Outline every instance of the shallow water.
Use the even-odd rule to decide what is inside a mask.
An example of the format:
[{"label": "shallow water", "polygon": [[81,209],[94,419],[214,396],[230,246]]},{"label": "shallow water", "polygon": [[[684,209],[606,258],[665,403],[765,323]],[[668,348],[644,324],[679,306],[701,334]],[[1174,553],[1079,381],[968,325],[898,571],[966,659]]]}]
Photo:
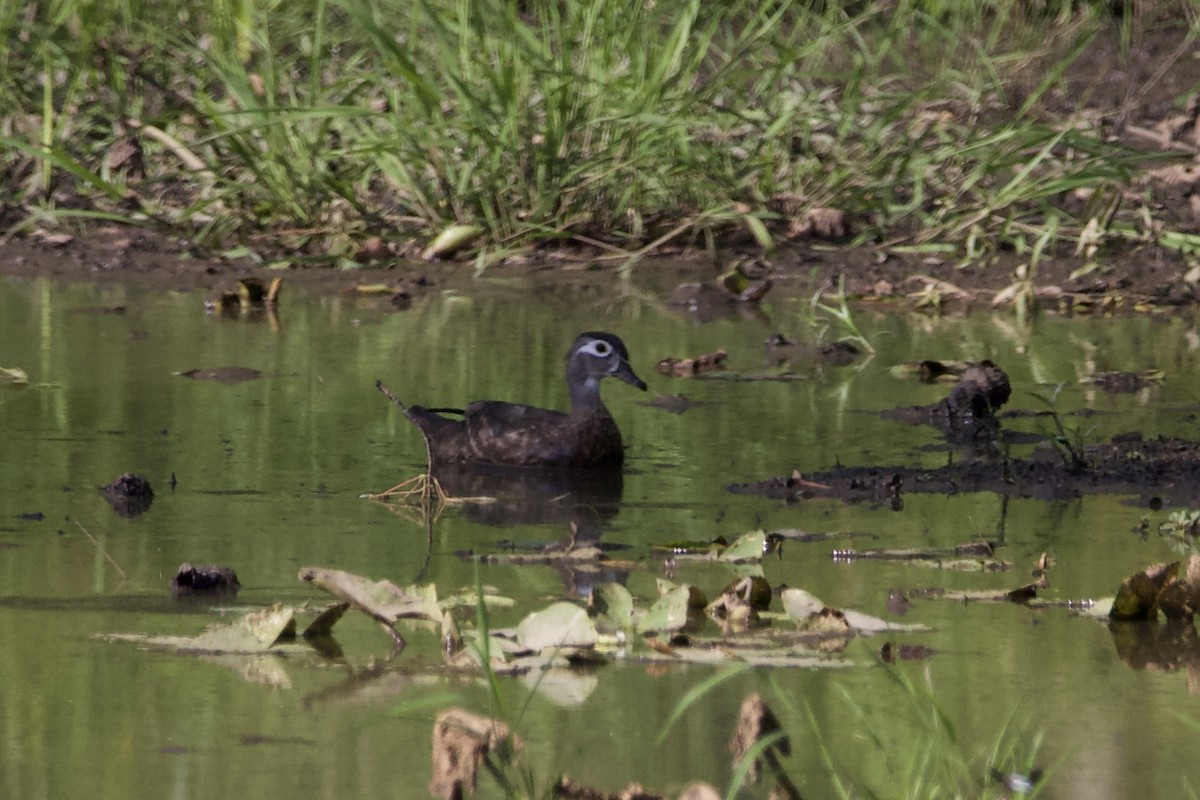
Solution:
[{"label": "shallow water", "polygon": [[[633,546],[778,528],[857,532],[859,546],[943,545],[999,536],[1013,569],[1001,574],[948,574],[911,564],[831,561],[833,543],[791,544],[763,565],[769,581],[807,589],[831,604],[885,617],[888,588],[996,588],[1020,585],[1043,550],[1058,558],[1046,598],[1110,596],[1127,573],[1179,555],[1154,534],[1143,540],[1131,531],[1149,513],[1152,530],[1167,512],[1150,512],[1133,499],[1103,496],[1068,502],[906,495],[903,512],[816,500],[791,505],[725,491],[726,484],[842,464],[941,463],[948,457],[935,431],[884,420],[875,411],[934,401],[946,390],[897,379],[887,367],[922,358],[994,359],[1009,371],[1015,391],[1009,407],[1044,408],[1031,394],[1065,383],[1058,406],[1098,412],[1081,420],[1093,441],[1127,429],[1184,436],[1194,433],[1199,339],[1192,315],[1066,321],[1049,316],[1023,328],[1007,316],[948,319],[859,311],[855,319],[880,352],[848,369],[795,364],[800,380],[785,382],[686,381],[655,374],[657,359],[727,349],[731,366],[746,373],[770,371],[761,342],[774,331],[812,337],[805,300],[770,299],[760,317],[736,315],[703,324],[639,292],[492,286],[470,296],[435,292],[400,312],[381,302],[285,291],[279,316],[211,317],[196,293],[0,280],[0,366],[26,369],[30,387],[0,386],[0,626],[0,797],[423,797],[429,777],[431,721],[452,702],[486,713],[489,695],[477,680],[442,673],[436,635],[410,627],[408,649],[378,675],[369,669],[389,648],[375,623],[350,615],[335,628],[346,662],[310,658],[216,659],[148,651],[93,635],[117,632],[193,635],[217,619],[213,604],[173,601],[166,585],[181,562],[224,564],[236,569],[244,588],[233,605],[242,610],[278,601],[324,605],[326,597],[295,579],[300,566],[329,566],[396,582],[433,581],[443,594],[475,583],[477,567],[458,552],[495,550],[499,541],[540,542],[564,538],[564,521],[493,526],[458,508],[437,520],[429,549],[422,527],[358,496],[418,473],[425,455],[418,436],[372,385],[378,377],[408,401],[445,406],[483,397],[564,406],[564,349],[581,329],[610,329],[625,338],[649,394],[610,381],[604,392],[629,444],[621,508],[604,526],[604,541]],[[1006,726],[1046,736],[1039,763],[1053,767],[1049,797],[1173,796],[1200,783],[1195,757],[1200,704],[1190,670],[1134,669],[1120,659],[1109,627],[1059,610],[916,600],[903,621],[928,625],[932,632],[889,638],[934,648],[935,657],[899,668],[917,682],[930,679],[965,754],[986,754]],[[851,670],[756,670],[727,681],[691,708],[660,744],[658,736],[675,704],[715,669],[618,663],[553,681],[503,679],[500,694],[513,716],[529,700],[519,724],[528,763],[543,781],[561,772],[611,792],[634,780],[671,793],[693,778],[727,786],[731,775],[727,745],[742,697],[760,689],[794,733],[791,773],[808,797],[831,793],[830,774],[803,713],[807,705],[844,781],[886,792],[898,778],[914,735],[911,705],[875,658],[881,636],[850,645]],[[501,626],[568,592],[569,578],[550,567],[480,566],[480,578],[519,602],[493,620]],[[145,515],[125,519],[112,511],[96,488],[131,470],[149,478],[157,496]],[[1112,395],[1076,383],[1091,371],[1164,370],[1164,383],[1137,395]],[[715,595],[734,573],[715,565],[681,565],[675,574]],[[179,372],[232,365],[261,370],[263,378],[234,384],[180,377]],[[677,416],[641,403],[659,393],[681,393],[704,404]],[[626,577],[633,594],[650,597],[662,564],[653,558]],[[864,726],[895,747],[893,764],[864,742]],[[868,722],[857,719],[844,695],[867,710]]]}]

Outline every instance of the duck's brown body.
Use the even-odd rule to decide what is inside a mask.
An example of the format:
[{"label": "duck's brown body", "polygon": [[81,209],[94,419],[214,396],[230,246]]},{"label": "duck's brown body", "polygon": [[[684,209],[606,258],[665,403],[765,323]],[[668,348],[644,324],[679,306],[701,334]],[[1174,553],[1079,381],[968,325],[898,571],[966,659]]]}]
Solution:
[{"label": "duck's brown body", "polygon": [[595,332],[579,335],[567,355],[567,377],[572,405],[570,413],[497,401],[472,402],[457,420],[421,406],[404,407],[404,414],[422,431],[433,464],[479,463],[521,467],[562,468],[620,466],[624,458],[623,441],[617,424],[600,399],[599,388],[602,377],[616,377],[645,391],[646,386],[630,368],[625,345],[612,334]]}]

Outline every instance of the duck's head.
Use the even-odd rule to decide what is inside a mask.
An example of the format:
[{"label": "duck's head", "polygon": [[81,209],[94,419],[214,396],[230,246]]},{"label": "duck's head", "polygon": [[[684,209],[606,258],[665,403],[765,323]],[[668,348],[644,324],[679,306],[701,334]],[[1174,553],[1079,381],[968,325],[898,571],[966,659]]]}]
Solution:
[{"label": "duck's head", "polygon": [[577,337],[567,354],[567,374],[573,405],[599,403],[599,384],[604,377],[615,377],[644,391],[648,387],[635,373],[629,363],[628,350],[620,338],[612,334],[604,332],[586,332]]}]

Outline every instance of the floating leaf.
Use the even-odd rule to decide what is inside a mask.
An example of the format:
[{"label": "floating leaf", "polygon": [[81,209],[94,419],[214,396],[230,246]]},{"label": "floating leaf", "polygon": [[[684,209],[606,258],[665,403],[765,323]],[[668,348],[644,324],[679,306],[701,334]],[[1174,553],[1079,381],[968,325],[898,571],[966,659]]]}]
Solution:
[{"label": "floating leaf", "polygon": [[558,602],[545,609],[529,614],[517,625],[517,640],[525,649],[537,653],[546,648],[573,647],[593,647],[599,639],[595,625],[581,606],[566,602]]},{"label": "floating leaf", "polygon": [[293,609],[280,603],[264,609],[250,613],[232,623],[211,628],[195,637],[169,636],[150,636],[119,634],[106,635],[108,639],[120,641],[131,641],[152,647],[190,653],[217,654],[258,654],[277,646],[280,640],[294,636],[295,624]]},{"label": "floating leaf", "polygon": [[759,530],[742,535],[718,556],[720,560],[733,562],[761,560],[767,549],[767,537],[764,531]]},{"label": "floating leaf", "polygon": [[781,600],[785,610],[790,617],[796,620],[802,620],[823,610],[825,606],[823,602],[805,590],[794,588],[788,588],[781,591]]},{"label": "floating leaf", "polygon": [[674,587],[663,593],[636,625],[636,630],[640,633],[655,633],[680,630],[687,624],[692,588],[687,584]]},{"label": "floating leaf", "polygon": [[15,367],[13,368],[0,368],[0,384],[6,384],[23,385],[28,384],[29,379],[24,370]]},{"label": "floating leaf", "polygon": [[300,580],[311,583],[337,598],[374,617],[391,621],[407,618],[416,618],[439,622],[442,614],[437,602],[435,585],[411,586],[403,589],[386,580],[374,581],[349,572],[320,568],[307,567],[300,570],[299,575]]},{"label": "floating leaf", "polygon": [[591,605],[595,623],[599,630],[605,632],[617,632],[629,629],[634,625],[633,606],[633,598],[626,587],[613,581],[592,587]]},{"label": "floating leaf", "polygon": [[858,632],[870,634],[884,631],[909,632],[930,630],[925,626],[919,625],[895,623],[853,610],[843,610],[829,607],[813,595],[801,589],[790,588],[781,591],[781,599],[785,609],[790,617],[806,625],[806,630],[815,630],[822,633],[835,632],[843,628]]}]

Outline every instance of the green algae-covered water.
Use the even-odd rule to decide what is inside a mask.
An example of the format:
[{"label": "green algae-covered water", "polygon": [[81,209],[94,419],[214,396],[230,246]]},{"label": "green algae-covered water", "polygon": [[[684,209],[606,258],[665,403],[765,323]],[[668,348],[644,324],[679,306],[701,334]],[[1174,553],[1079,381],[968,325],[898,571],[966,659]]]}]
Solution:
[{"label": "green algae-covered water", "polygon": [[[434,582],[443,595],[481,580],[517,603],[492,613],[495,625],[513,625],[528,611],[577,594],[590,581],[617,578],[644,599],[665,572],[716,594],[736,573],[722,565],[675,563],[647,551],[650,544],[734,536],[756,528],[855,533],[855,546],[918,547],[1000,538],[1007,573],[949,573],[911,564],[831,559],[837,541],[790,543],[762,566],[771,584],[806,588],[829,604],[929,627],[931,631],[853,641],[846,669],[755,669],[725,681],[690,706],[661,740],[671,710],[719,668],[626,661],[546,676],[500,679],[498,696],[525,742],[523,760],[541,785],[561,774],[612,793],[633,781],[670,794],[697,778],[725,789],[734,775],[727,746],[742,698],[760,690],[793,735],[788,771],[807,797],[831,796],[835,776],[858,792],[899,793],[917,739],[936,752],[969,758],[982,786],[985,758],[1006,729],[1021,747],[1040,734],[1050,797],[1177,796],[1200,787],[1196,650],[1182,643],[1169,664],[1152,656],[1129,657],[1107,626],[1058,608],[916,600],[903,619],[888,614],[891,589],[987,589],[1022,585],[1041,552],[1057,559],[1044,598],[1111,596],[1126,574],[1182,555],[1154,532],[1170,509],[1152,512],[1136,499],[1104,495],[1057,503],[982,495],[906,495],[903,510],[814,499],[790,504],[725,491],[726,484],[845,464],[940,464],[948,457],[935,430],[888,421],[878,411],[936,401],[946,390],[896,378],[888,367],[924,358],[994,359],[1008,370],[1015,388],[1010,408],[1046,409],[1033,395],[1066,384],[1057,402],[1094,442],[1128,429],[1191,437],[1200,380],[1196,319],[1185,315],[1068,321],[1049,316],[1022,327],[1007,315],[950,319],[858,312],[856,320],[879,353],[849,368],[795,365],[796,381],[685,380],[656,374],[658,359],[726,350],[730,367],[745,374],[777,371],[762,347],[772,333],[812,337],[806,301],[768,298],[761,315],[734,315],[704,323],[637,292],[483,285],[469,296],[435,290],[398,312],[385,302],[285,291],[278,315],[212,316],[194,292],[0,280],[0,366],[24,369],[29,386],[0,385],[0,797],[347,798],[428,796],[432,720],[451,704],[490,714],[490,693],[477,677],[444,671],[435,631],[404,626],[409,648],[388,663],[389,639],[366,617],[349,615],[334,629],[343,658],[186,656],[98,636],[116,633],[194,635],[212,624],[275,602],[327,604],[328,598],[296,579],[300,566],[331,567],[397,583]],[[424,468],[421,439],[373,386],[379,378],[406,400],[441,407],[487,397],[564,408],[563,355],[576,333],[593,328],[621,334],[650,393],[607,381],[603,391],[629,446],[619,505],[599,522],[604,540],[637,565],[599,578],[544,566],[478,565],[464,555],[566,538],[563,518],[500,518],[453,507],[426,528],[359,495],[388,487]],[[920,686],[928,682],[953,728],[954,744],[938,743],[876,654],[885,639],[936,651],[897,670]],[[169,594],[168,581],[182,562],[232,566],[244,586],[236,599],[180,603]],[[156,498],[141,516],[118,516],[97,489],[127,471],[149,478]],[[1077,382],[1094,371],[1162,369],[1165,381],[1138,394],[1110,395]],[[176,373],[228,366],[259,370],[260,378],[238,382],[189,379]],[[644,401],[678,393],[699,404],[677,415]],[[1031,431],[1040,423],[1028,418],[1007,423]],[[482,796],[501,795],[484,774]]]}]

